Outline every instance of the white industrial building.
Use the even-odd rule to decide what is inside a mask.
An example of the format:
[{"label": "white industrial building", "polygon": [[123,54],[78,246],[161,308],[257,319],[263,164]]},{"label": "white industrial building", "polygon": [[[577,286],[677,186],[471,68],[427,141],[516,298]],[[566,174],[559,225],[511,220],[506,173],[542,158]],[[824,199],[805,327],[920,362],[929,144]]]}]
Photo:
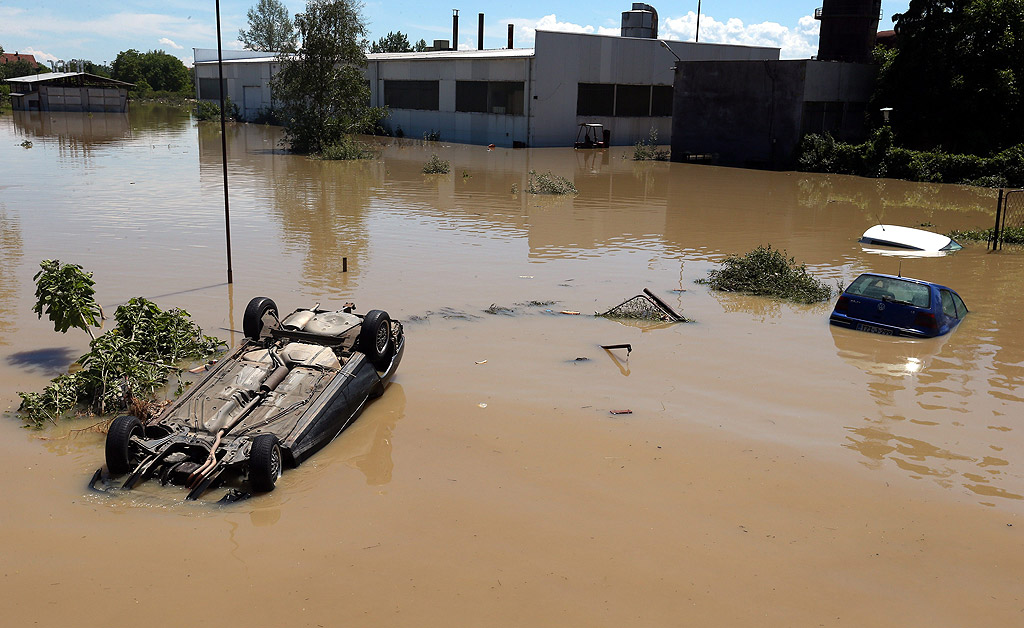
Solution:
[{"label": "white industrial building", "polygon": [[[717,60],[778,60],[779,48],[659,40],[654,38],[537,31],[534,49],[438,50],[427,52],[369,54],[365,75],[371,86],[371,104],[389,109],[383,126],[411,138],[437,132],[443,141],[496,146],[572,146],[580,123],[602,123],[614,145],[628,145],[647,138],[652,128],[658,133],[659,143],[669,143],[672,124],[674,65],[677,57],[684,61]],[[244,117],[250,120],[273,105],[268,81],[278,67],[277,57],[246,51],[224,51],[225,92],[241,109]],[[209,100],[219,99],[217,50],[194,49],[198,98]]]}]

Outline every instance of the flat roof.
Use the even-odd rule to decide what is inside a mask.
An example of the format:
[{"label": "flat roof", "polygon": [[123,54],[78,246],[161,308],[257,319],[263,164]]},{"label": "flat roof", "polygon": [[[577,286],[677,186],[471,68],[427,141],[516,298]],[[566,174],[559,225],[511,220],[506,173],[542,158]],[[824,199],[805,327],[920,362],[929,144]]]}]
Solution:
[{"label": "flat roof", "polygon": [[19,83],[40,83],[78,77],[82,77],[89,80],[95,80],[99,82],[131,87],[134,84],[92,74],[83,72],[51,72],[8,78],[6,82]]},{"label": "flat roof", "polygon": [[[444,60],[453,59],[511,59],[528,58],[534,56],[534,48],[516,48],[512,49],[458,50],[448,50],[417,52],[391,53],[367,53],[367,61],[391,61],[395,60],[412,61]],[[266,56],[240,58],[225,58],[222,62],[231,64],[246,63],[265,63],[278,61],[278,55]],[[209,60],[195,61],[195,65],[203,65],[216,64],[217,59]]]},{"label": "flat roof", "polygon": [[458,50],[451,49],[434,51],[395,53],[367,53],[368,60],[414,60],[455,59],[490,59],[513,58],[526,58],[534,56],[534,48],[514,48],[510,49]]}]

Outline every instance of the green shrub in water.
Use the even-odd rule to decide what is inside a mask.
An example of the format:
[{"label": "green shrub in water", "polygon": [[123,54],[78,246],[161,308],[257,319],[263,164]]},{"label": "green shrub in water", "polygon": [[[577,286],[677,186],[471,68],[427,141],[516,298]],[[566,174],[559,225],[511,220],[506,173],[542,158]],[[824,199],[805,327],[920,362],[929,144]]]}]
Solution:
[{"label": "green shrub in water", "polygon": [[697,280],[697,283],[707,284],[714,290],[745,293],[762,296],[769,296],[804,303],[813,303],[828,300],[832,295],[832,288],[808,274],[804,264],[797,265],[792,257],[787,258],[785,252],[775,249],[769,245],[759,247],[743,256],[731,255],[723,262],[722,268],[709,271],[708,278]]},{"label": "green shrub in water", "polygon": [[374,152],[365,145],[357,141],[350,135],[344,135],[338,143],[332,144],[325,146],[321,152],[315,155],[316,158],[324,160],[350,160],[369,159],[374,157]]},{"label": "green shrub in water", "polygon": [[[216,121],[220,119],[220,107],[218,102],[212,101],[201,100],[197,102],[195,112],[196,119],[200,121]],[[225,116],[227,120],[238,120],[240,117],[240,108],[227,97],[225,105]]]},{"label": "green shrub in water", "polygon": [[639,141],[635,144],[633,160],[639,161],[646,160],[667,161],[670,156],[670,150],[658,148],[657,142],[658,136],[657,130],[653,126],[650,130],[648,139]]},{"label": "green shrub in water", "polygon": [[[956,230],[952,231],[946,235],[960,243],[972,241],[988,242],[992,237],[994,229],[992,228],[982,229]],[[1006,227],[1001,232],[1001,238],[1003,242],[1007,244],[1024,245],[1024,227]]]},{"label": "green shrub in water", "polygon": [[40,392],[18,392],[22,400],[19,409],[28,423],[40,425],[45,421],[55,422],[61,416],[81,405],[101,414],[124,409],[135,399],[151,399],[159,388],[166,384],[170,373],[179,371],[176,364],[185,360],[196,360],[208,356],[225,343],[217,338],[204,335],[185,310],[176,308],[165,311],[144,298],[134,298],[116,309],[114,328],[90,342],[90,351],[76,361],[80,368],[75,372],[58,376]]},{"label": "green shrub in water", "polygon": [[450,171],[450,163],[446,160],[439,158],[436,154],[432,154],[423,167],[422,172],[425,174],[448,174]]},{"label": "green shrub in water", "polygon": [[573,183],[563,176],[553,174],[549,172],[544,174],[537,174],[533,169],[529,173],[529,180],[526,191],[531,194],[562,195],[575,195],[579,193]]}]

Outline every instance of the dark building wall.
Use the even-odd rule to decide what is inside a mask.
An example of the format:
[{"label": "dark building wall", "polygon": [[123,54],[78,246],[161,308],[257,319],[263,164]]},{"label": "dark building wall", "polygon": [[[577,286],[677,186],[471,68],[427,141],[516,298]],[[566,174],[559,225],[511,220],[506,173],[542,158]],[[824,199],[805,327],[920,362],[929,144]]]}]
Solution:
[{"label": "dark building wall", "polygon": [[717,163],[736,166],[778,168],[790,163],[800,136],[806,61],[709,61],[678,63],[675,80],[672,133],[672,160],[685,162],[687,154],[713,154]]},{"label": "dark building wall", "polygon": [[793,167],[802,136],[807,133],[828,133],[843,141],[861,142],[865,134],[865,111],[873,88],[876,69],[873,65],[802,60],[780,61],[721,61],[687,62],[677,64],[674,91],[672,130],[672,161],[687,161],[690,155],[713,155],[715,163],[733,166],[779,169]]},{"label": "dark building wall", "polygon": [[821,22],[819,36],[819,46],[818,59],[825,61],[841,61],[859,63],[870,63],[880,16],[881,0],[823,0],[822,7],[816,15]]}]

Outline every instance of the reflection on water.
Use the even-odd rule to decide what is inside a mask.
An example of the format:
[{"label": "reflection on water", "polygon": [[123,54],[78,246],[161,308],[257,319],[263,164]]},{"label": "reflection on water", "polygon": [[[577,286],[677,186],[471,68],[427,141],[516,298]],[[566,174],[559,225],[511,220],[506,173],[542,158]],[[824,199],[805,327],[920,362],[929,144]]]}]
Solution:
[{"label": "reflection on water", "polygon": [[[930,478],[945,487],[961,486],[981,495],[1020,499],[1024,496],[1000,486],[1016,478],[1000,476],[1007,470],[993,467],[1008,466],[1009,462],[984,455],[971,455],[948,448],[959,446],[955,441],[946,447],[933,444],[931,438],[948,439],[943,430],[964,425],[961,421],[975,422],[980,417],[972,411],[972,391],[963,381],[962,346],[957,340],[956,330],[940,338],[916,339],[886,337],[829,326],[838,356],[867,374],[867,391],[876,404],[877,414],[863,418],[867,426],[845,428],[851,433],[844,446],[865,456],[869,467],[878,468],[883,461],[889,461],[916,478]],[[908,405],[906,396],[914,401],[915,407]],[[989,446],[995,449],[1000,438]]]},{"label": "reflection on water", "polygon": [[13,331],[16,318],[15,305],[18,301],[18,294],[20,287],[17,275],[17,270],[22,261],[23,249],[21,232],[17,216],[8,210],[4,204],[0,202],[0,346],[9,344],[9,334]]},{"label": "reflection on water", "polygon": [[[0,116],[0,151],[8,168],[0,214],[0,394],[12,404],[17,390],[41,386],[40,364],[57,365],[64,357],[37,352],[62,344],[30,313],[31,277],[37,261],[55,256],[94,270],[100,302],[114,305],[138,294],[187,309],[210,332],[234,329],[250,296],[269,295],[285,308],[355,300],[408,320],[425,312],[430,322],[410,327],[410,347],[434,345],[429,360],[402,366],[404,379],[312,464],[284,481],[301,493],[335,459],[361,471],[373,487],[390,483],[398,445],[391,439],[406,398],[428,399],[444,386],[421,383],[473,364],[486,352],[493,380],[467,380],[484,387],[495,381],[517,392],[508,412],[533,412],[535,400],[562,397],[564,382],[522,365],[549,351],[560,362],[600,343],[634,342],[631,360],[611,355],[610,380],[588,379],[576,368],[572,389],[589,398],[607,394],[600,387],[628,381],[630,406],[691,407],[702,397],[717,410],[708,420],[746,435],[772,424],[772,439],[826,444],[881,469],[935,480],[988,498],[1024,495],[1024,433],[1016,424],[1024,397],[1024,339],[1019,331],[1024,302],[1024,255],[969,246],[953,256],[896,259],[865,252],[857,241],[866,228],[881,221],[939,231],[990,226],[994,209],[992,190],[811,174],[752,171],[686,164],[632,162],[629,150],[499,149],[392,138],[364,138],[379,151],[375,160],[323,163],[283,152],[276,127],[238,123],[227,128],[234,285],[224,289],[224,216],[219,124],[196,123],[180,110],[135,105],[128,115],[36,114]],[[759,298],[711,292],[694,282],[729,254],[743,254],[765,243],[784,250],[823,281],[846,283],[864,271],[901,273],[952,286],[972,310],[954,334],[941,339],[907,342],[827,326],[829,304],[806,307]],[[603,311],[646,286],[661,294],[678,289],[671,304],[698,324],[664,326],[613,325],[587,317],[504,317],[503,338],[475,315],[492,303],[558,302],[557,310]],[[544,197],[525,194],[530,171],[566,176],[579,189],[577,196]],[[421,168],[433,153],[452,164],[449,175],[424,175]],[[69,352],[81,354],[85,342],[68,336]],[[705,421],[700,407],[677,420]],[[280,498],[263,501],[273,522]],[[475,406],[481,391],[463,390]],[[521,353],[520,359],[500,359],[503,352]],[[32,138],[31,150],[17,145]]]}]

